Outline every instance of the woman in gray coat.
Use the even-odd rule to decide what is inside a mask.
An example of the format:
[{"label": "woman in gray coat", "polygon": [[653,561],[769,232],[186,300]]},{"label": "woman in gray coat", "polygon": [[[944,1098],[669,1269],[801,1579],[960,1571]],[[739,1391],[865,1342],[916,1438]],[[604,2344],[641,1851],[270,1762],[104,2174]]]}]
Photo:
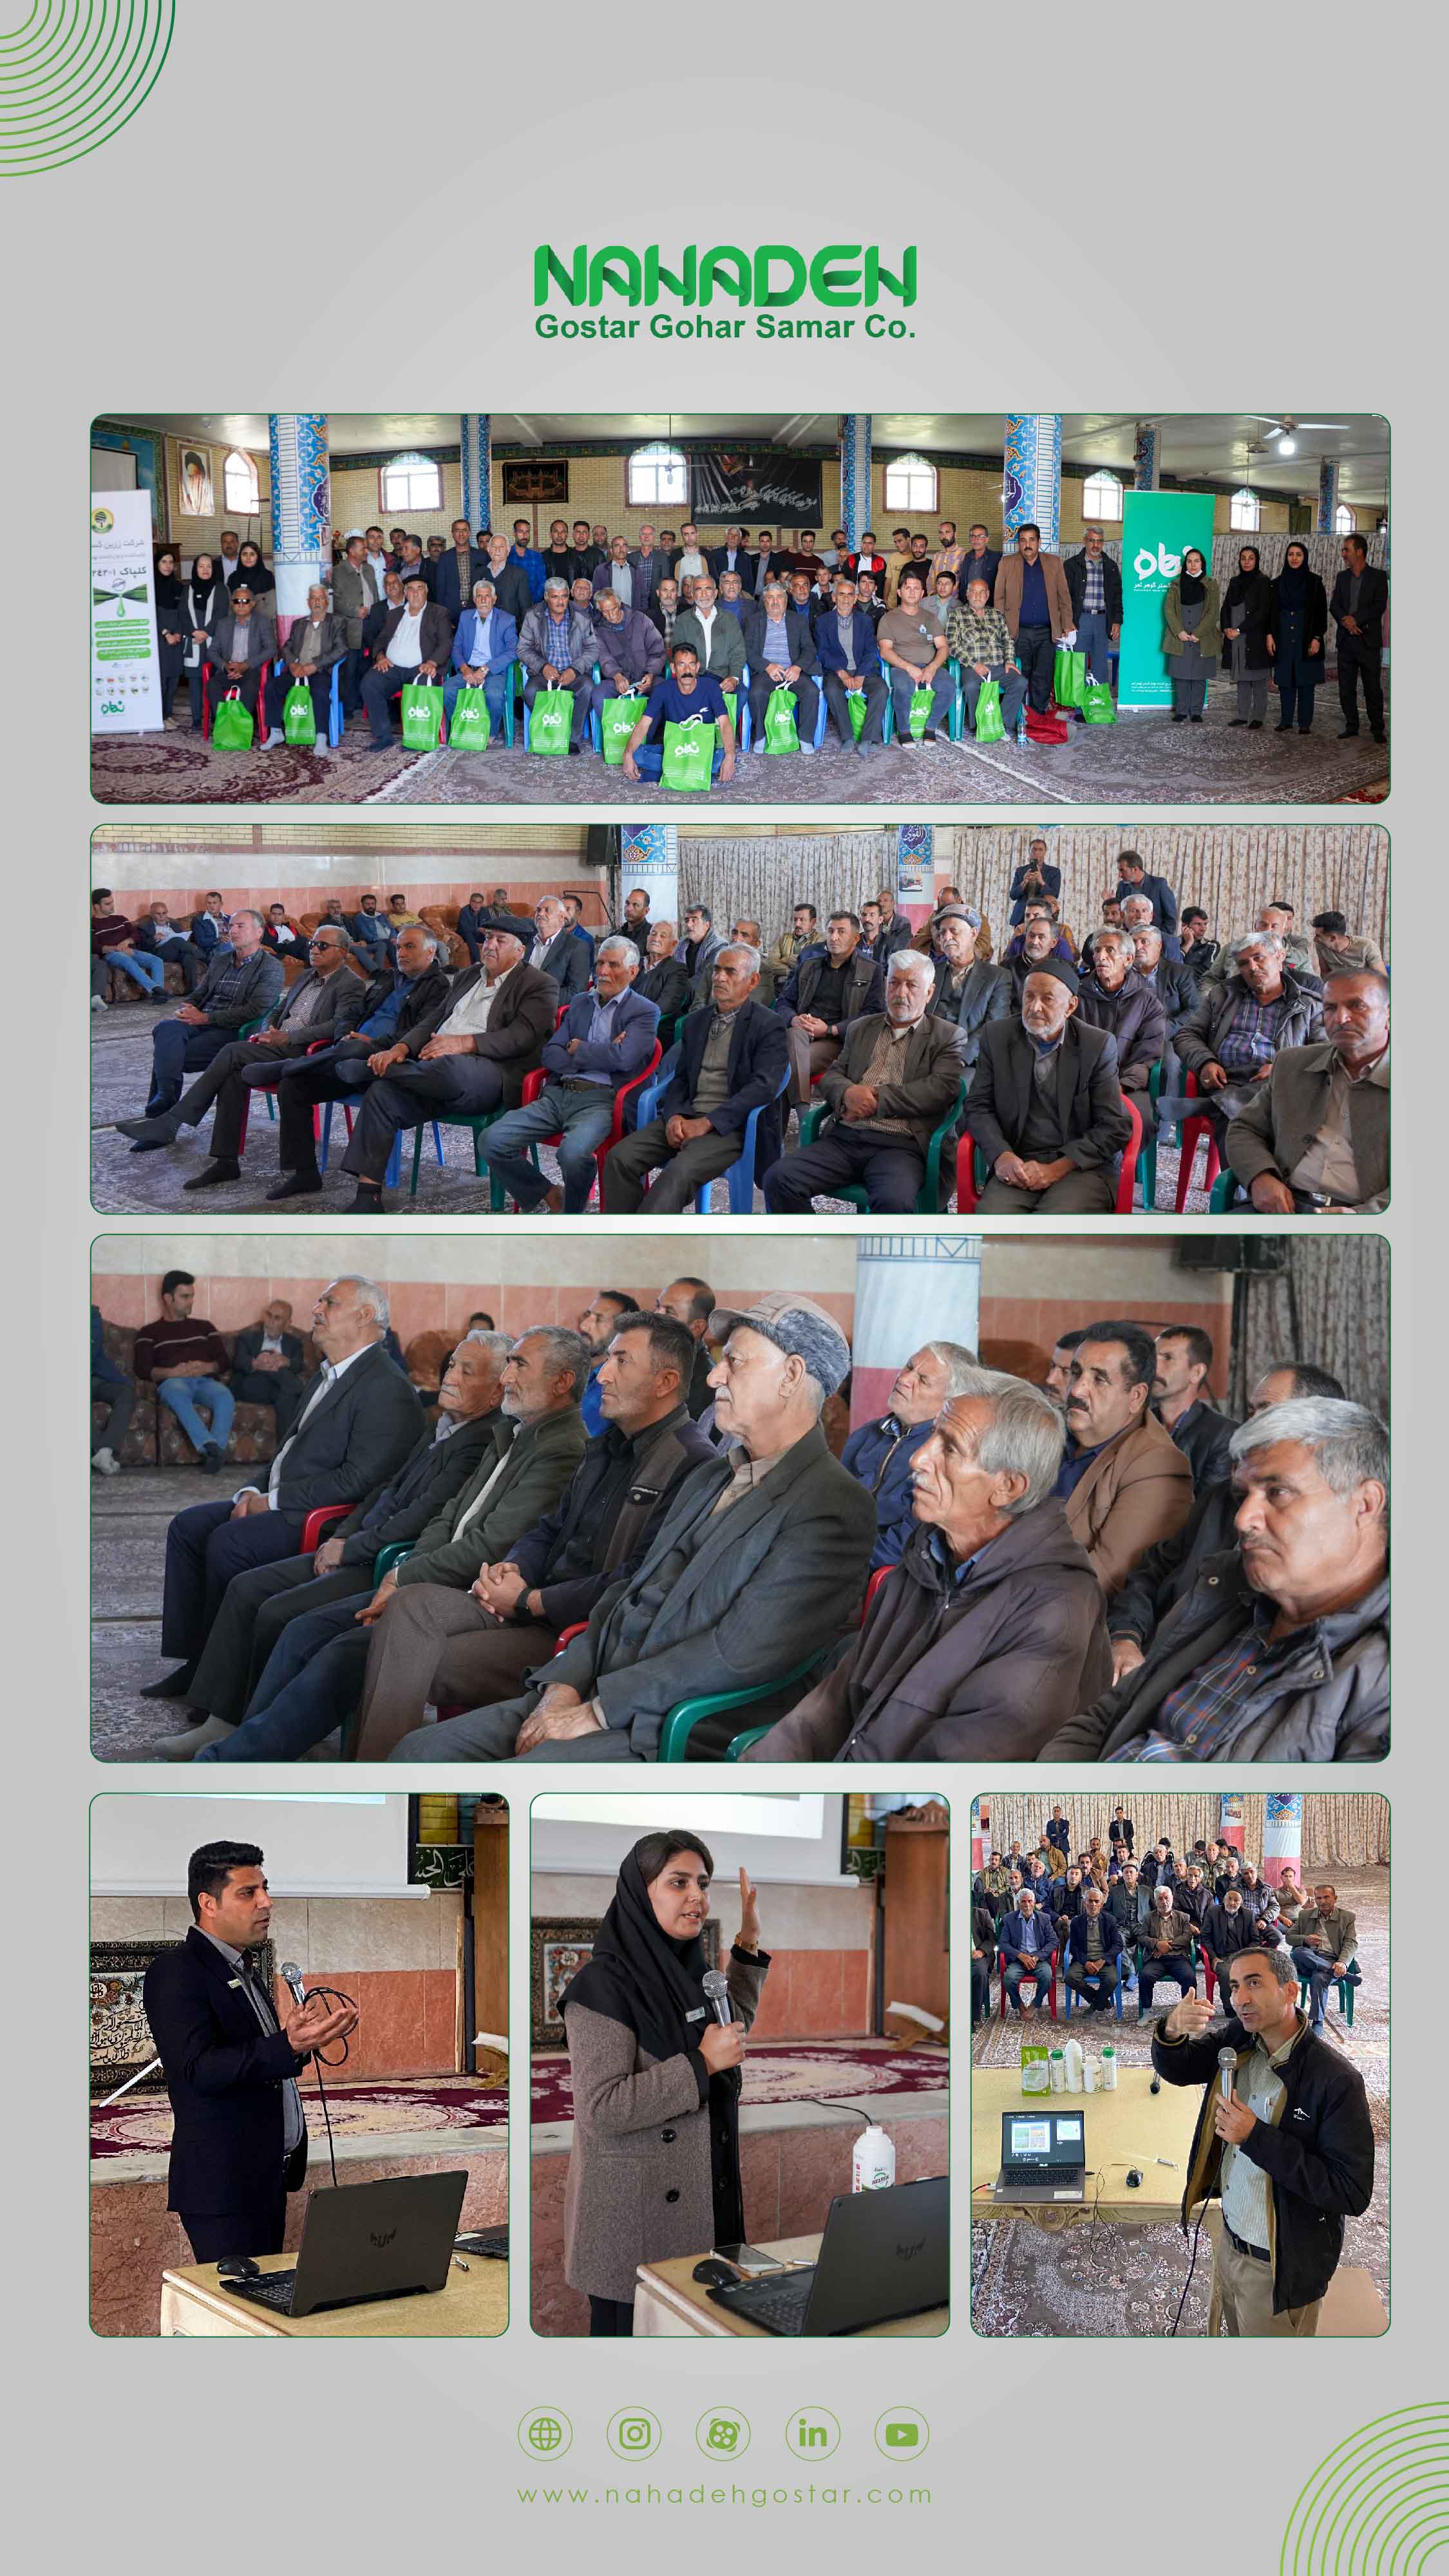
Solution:
[{"label": "woman in gray coat", "polygon": [[1202,723],[1210,672],[1222,648],[1218,581],[1208,575],[1204,554],[1192,547],[1184,551],[1179,579],[1170,585],[1163,602],[1163,649],[1172,683],[1172,721]]},{"label": "woman in gray coat", "polygon": [[715,1864],[699,1836],[676,1830],[646,1835],[627,1855],[587,1966],[571,1981],[561,2000],[572,2073],[575,2130],[565,2197],[565,2272],[569,2285],[589,2295],[593,2336],[630,2336],[638,2266],[744,2240],[737,2115],[745,2037],[757,2010],[769,1959],[760,1949],[756,1891],[740,1871],[741,1927],[726,1973],[732,2020],[720,2023],[706,1994],[704,1931]]}]

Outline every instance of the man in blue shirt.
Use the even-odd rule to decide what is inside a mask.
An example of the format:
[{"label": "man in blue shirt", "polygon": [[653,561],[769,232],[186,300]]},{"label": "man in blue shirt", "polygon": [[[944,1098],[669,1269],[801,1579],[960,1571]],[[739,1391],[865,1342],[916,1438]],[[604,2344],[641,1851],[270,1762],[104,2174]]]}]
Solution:
[{"label": "man in blue shirt", "polygon": [[443,940],[420,924],[412,924],[398,935],[392,984],[356,1028],[334,1046],[285,1064],[277,1095],[279,1178],[267,1192],[268,1201],[320,1194],[324,1185],[317,1161],[315,1129],[318,1104],[356,1098],[371,1079],[370,1058],[401,1039],[418,1019],[445,1000],[449,978],[442,960]]},{"label": "man in blue shirt", "polygon": [[[1002,1917],[997,1928],[1004,1988],[1011,2004],[1024,2021],[1031,2021],[1050,1990],[1050,1957],[1056,1946],[1055,1927],[1049,1918],[1037,1911],[1036,1900],[1030,1888],[1022,1886],[1013,1910]],[[1032,2003],[1024,2002],[1020,1991],[1023,1981],[1035,1980]]]},{"label": "man in blue shirt", "polygon": [[542,554],[532,544],[531,522],[526,518],[518,518],[513,524],[514,541],[507,560],[521,569],[527,578],[532,599],[535,605],[542,600],[546,575]]},{"label": "man in blue shirt", "polygon": [[[655,1051],[659,1014],[656,1005],[631,991],[641,969],[638,950],[631,938],[615,933],[597,949],[595,988],[576,996],[542,1054],[545,1083],[535,1100],[507,1113],[481,1134],[479,1145],[490,1171],[524,1212],[543,1209],[577,1216],[587,1208],[596,1178],[596,1153],[611,1133],[618,1093],[641,1074]],[[528,1157],[528,1146],[558,1135],[562,1185],[550,1185]]]},{"label": "man in blue shirt", "polygon": [[516,623],[499,605],[495,585],[485,572],[473,585],[471,606],[463,610],[454,636],[451,669],[443,684],[445,723],[450,734],[458,696],[465,687],[482,687],[489,718],[491,744],[500,740],[504,717],[505,689],[511,684],[512,666],[519,650]]},{"label": "man in blue shirt", "polygon": [[886,1415],[850,1433],[840,1461],[871,1493],[877,1509],[877,1539],[871,1559],[872,1570],[898,1563],[917,1524],[913,1509],[912,1463],[943,1406],[965,1391],[980,1362],[968,1348],[941,1340],[920,1347],[897,1373]]},{"label": "man in blue shirt", "polygon": [[719,725],[719,736],[712,756],[711,773],[727,783],[733,778],[736,758],[734,729],[725,695],[718,680],[699,670],[698,654],[693,646],[682,642],[671,650],[669,676],[653,687],[646,710],[630,736],[623,763],[624,774],[633,781],[662,775],[664,726],[702,721]]},{"label": "man in blue shirt", "polygon": [[589,1345],[591,1366],[581,1402],[581,1414],[585,1430],[591,1439],[606,1427],[601,1393],[598,1384],[599,1373],[623,1315],[639,1313],[638,1301],[625,1292],[603,1289],[596,1292],[593,1303],[577,1317],[577,1329]]}]

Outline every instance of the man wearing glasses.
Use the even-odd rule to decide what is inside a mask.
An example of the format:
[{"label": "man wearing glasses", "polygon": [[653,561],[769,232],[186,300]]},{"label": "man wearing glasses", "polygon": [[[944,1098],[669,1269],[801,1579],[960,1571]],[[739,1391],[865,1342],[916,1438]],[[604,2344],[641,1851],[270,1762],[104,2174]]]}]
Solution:
[{"label": "man wearing glasses", "polygon": [[172,1108],[140,1119],[118,1122],[118,1129],[144,1151],[175,1145],[184,1126],[196,1127],[214,1103],[210,1165],[184,1183],[188,1192],[240,1179],[239,1159],[249,1086],[275,1081],[281,1061],[304,1054],[317,1042],[335,1043],[358,1024],[365,1008],[367,986],[348,966],[349,940],[345,926],[323,923],[311,934],[308,971],[280,996],[254,1039],[235,1040],[223,1047]]}]

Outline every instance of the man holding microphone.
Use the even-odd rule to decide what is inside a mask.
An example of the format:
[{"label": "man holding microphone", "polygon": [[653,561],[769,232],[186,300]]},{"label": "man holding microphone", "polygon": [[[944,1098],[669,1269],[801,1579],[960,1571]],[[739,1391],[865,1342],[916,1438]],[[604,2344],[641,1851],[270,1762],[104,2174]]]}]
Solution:
[{"label": "man holding microphone", "polygon": [[1298,1971],[1287,1949],[1249,1948],[1229,1961],[1230,2010],[1223,2039],[1206,2036],[1214,2008],[1194,1993],[1181,1998],[1156,2026],[1152,2042],[1153,2069],[1168,2084],[1207,2086],[1193,2141],[1182,2213],[1185,2234],[1193,2211],[1216,2195],[1221,2201],[1222,2229],[1215,2260],[1215,2284],[1228,2336],[1315,2336],[1320,2304],[1341,2258],[1345,2216],[1363,2214],[1373,2197],[1374,2143],[1364,2084],[1356,2069],[1310,2026],[1297,2006]]},{"label": "man holding microphone", "polygon": [[194,1920],[183,1944],[154,1958],[143,1983],[146,2016],[164,2072],[174,2117],[167,2206],[177,2211],[198,2263],[283,2250],[287,2195],[301,2187],[307,2162],[306,2128],[297,2080],[311,2054],[321,2052],[356,2028],[357,2010],[317,1995],[298,2002],[279,1976],[269,1996],[251,1953],[267,1938],[272,1909],[259,1846],[226,1840],[199,1847],[188,1862],[188,1894]]}]

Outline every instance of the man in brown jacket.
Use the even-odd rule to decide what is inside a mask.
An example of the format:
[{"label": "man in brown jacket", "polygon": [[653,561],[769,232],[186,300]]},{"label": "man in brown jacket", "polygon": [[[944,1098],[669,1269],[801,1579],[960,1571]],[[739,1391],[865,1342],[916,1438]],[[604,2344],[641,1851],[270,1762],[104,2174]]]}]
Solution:
[{"label": "man in brown jacket", "polygon": [[871,1213],[914,1213],[924,1181],[930,1136],[958,1103],[966,1074],[964,1033],[953,1023],[930,1014],[935,968],[918,951],[905,947],[890,958],[885,1013],[869,1013],[846,1023],[841,1050],[820,1082],[831,1114],[822,1134],[796,1152],[783,1157],[765,1174],[764,1195],[770,1213],[809,1213],[815,1195],[833,1196],[844,1184],[863,1184]]},{"label": "man in brown jacket", "polygon": [[1113,1320],[1091,1324],[1072,1355],[1066,1407],[1067,1444],[1054,1491],[1066,1504],[1068,1525],[1086,1550],[1106,1597],[1110,1600],[1147,1549],[1176,1534],[1190,1516],[1193,1499],[1191,1464],[1149,1409],[1157,1364],[1153,1336],[1136,1322]]},{"label": "man in brown jacket", "polygon": [[1141,1929],[1138,2016],[1139,2023],[1150,2016],[1154,1988],[1159,1979],[1177,1983],[1180,1997],[1196,1993],[1196,1966],[1193,1947],[1195,1927],[1190,1916],[1177,1909],[1172,1886],[1163,1883],[1154,1890],[1151,1915]]},{"label": "man in brown jacket", "polygon": [[916,1528],[902,1561],[879,1587],[862,1628],[831,1672],[746,1755],[752,1761],[1032,1758],[1088,1677],[1111,1671],[1102,1591],[1051,1490],[1064,1441],[1060,1414],[1042,1391],[1006,1374],[981,1369],[943,1410],[912,1463]]},{"label": "man in brown jacket", "polygon": [[1015,647],[1017,662],[1027,682],[1030,708],[1044,714],[1051,700],[1056,646],[1065,637],[1075,633],[1075,619],[1061,557],[1041,553],[1040,530],[1031,522],[1016,528],[1016,550],[1003,555],[995,577],[994,604],[1004,615]]},{"label": "man in brown jacket", "polygon": [[341,1165],[357,1179],[357,1193],[348,1214],[379,1214],[383,1208],[382,1183],[395,1133],[435,1118],[470,1118],[521,1102],[524,1076],[540,1064],[543,1046],[553,1031],[559,996],[555,978],[524,962],[525,941],[518,931],[492,928],[484,941],[482,966],[461,975],[438,1006],[413,1024],[406,1038],[367,1059],[373,1080],[365,1095]]},{"label": "man in brown jacket", "polygon": [[1310,2028],[1320,2033],[1322,2029],[1327,1986],[1346,1974],[1354,1960],[1357,1943],[1356,1920],[1353,1913],[1339,1905],[1337,1890],[1330,1882],[1315,1886],[1312,1900],[1299,1906],[1293,1918],[1290,1945],[1294,1965],[1309,1985]]}]

